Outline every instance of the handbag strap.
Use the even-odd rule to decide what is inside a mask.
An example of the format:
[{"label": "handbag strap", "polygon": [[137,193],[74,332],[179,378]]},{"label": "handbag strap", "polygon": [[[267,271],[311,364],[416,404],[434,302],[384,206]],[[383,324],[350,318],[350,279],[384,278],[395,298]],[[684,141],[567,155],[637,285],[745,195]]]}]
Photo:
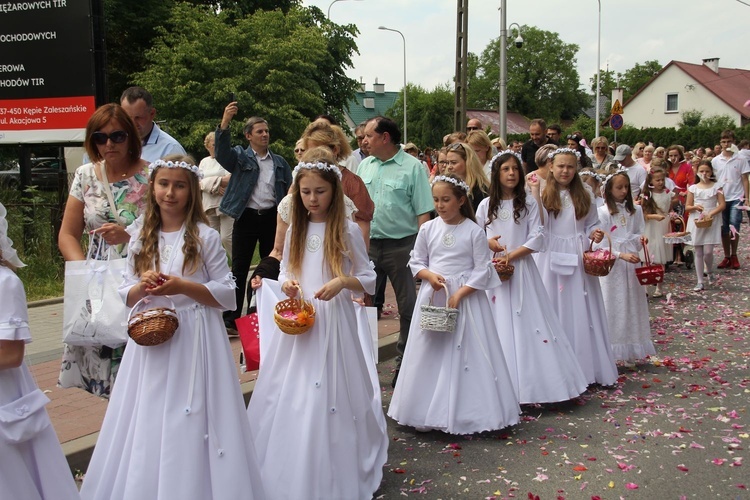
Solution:
[{"label": "handbag strap", "polygon": [[100,171],[105,193],[107,196],[113,218],[118,225],[122,225],[117,214],[117,207],[115,203],[108,179],[106,171],[106,167],[105,162],[97,163]]}]

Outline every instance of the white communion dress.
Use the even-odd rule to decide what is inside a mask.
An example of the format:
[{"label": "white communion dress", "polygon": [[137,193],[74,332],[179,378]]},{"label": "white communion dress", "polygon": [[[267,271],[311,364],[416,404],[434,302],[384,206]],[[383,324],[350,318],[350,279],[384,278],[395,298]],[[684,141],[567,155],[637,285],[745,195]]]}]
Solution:
[{"label": "white communion dress", "polygon": [[[551,304],[532,254],[511,261],[515,268],[512,277],[499,286],[487,291],[505,356],[520,404],[557,402],[569,400],[585,392],[588,384],[561,324]],[[522,246],[536,252],[543,251],[545,246],[544,228],[541,224],[537,201],[530,196],[526,196],[526,212],[521,213],[517,224],[514,219],[512,200],[505,200],[497,210],[497,215],[485,229],[487,238],[500,236],[499,242],[510,252]],[[489,197],[480,203],[477,212],[477,222],[483,229],[488,219]]]},{"label": "white communion dress", "polygon": [[596,383],[606,386],[613,385],[617,380],[618,374],[610,343],[606,313],[598,277],[587,275],[584,270],[582,255],[583,250],[589,246],[589,236],[593,230],[599,228],[596,206],[592,196],[588,215],[580,220],[576,219],[574,206],[568,190],[562,188],[560,192],[562,208],[557,217],[550,213],[545,213],[545,227],[548,240],[547,251],[536,255],[537,265],[548,295],[589,384]]},{"label": "white communion dress", "polygon": [[[687,229],[690,233],[692,238],[692,244],[695,246],[711,244],[721,244],[722,213],[717,214],[709,227],[705,228],[698,228],[695,223],[696,219],[701,216],[701,212],[694,211],[689,214],[687,225]],[[718,193],[722,190],[722,186],[718,183],[714,183],[710,188],[701,188],[696,184],[689,186],[687,190],[694,194],[694,205],[702,205],[704,209],[702,213],[707,214],[718,206]]]},{"label": "white communion dress", "polygon": [[[465,285],[477,290],[460,300],[456,330],[450,333],[422,330],[420,326],[420,305],[429,304],[434,291],[427,281],[423,280],[418,296],[398,379],[387,415],[403,425],[440,430],[452,434],[467,434],[503,428],[518,423],[520,410],[485,290],[498,286],[500,281],[491,263],[491,257],[484,232],[471,220],[466,219],[457,225],[449,225],[438,218],[421,225],[409,264],[414,275],[425,268],[445,278],[448,293],[452,294]],[[433,306],[445,306],[447,299],[442,290],[434,294]]]},{"label": "white communion dress", "polygon": [[[622,203],[616,203],[618,213],[611,215],[607,206],[600,207],[598,213],[601,226],[609,231],[612,242],[612,251],[618,258],[608,276],[599,277],[607,316],[610,340],[615,360],[629,361],[640,360],[656,353],[650,337],[650,323],[647,299],[644,287],[639,283],[635,270],[640,264],[629,263],[619,258],[620,253],[632,253],[637,255],[642,248],[640,238],[646,228],[641,206],[634,205],[636,212],[631,215]],[[606,237],[598,247],[608,248]]]},{"label": "white communion dress", "polygon": [[[265,495],[233,357],[220,311],[235,309],[234,283],[218,233],[201,222],[200,229],[202,264],[195,273],[181,278],[205,285],[222,309],[205,306],[184,295],[171,295],[179,320],[179,327],[171,339],[160,345],[147,347],[128,341],[118,376],[81,492],[83,499],[133,499],[263,499]],[[180,232],[160,233],[161,273],[181,276],[184,259]],[[119,290],[124,301],[130,289],[140,281],[133,271],[133,258],[140,250],[140,219],[128,228],[131,235],[128,272]]]},{"label": "white communion dress", "polygon": [[[673,260],[673,245],[664,242],[664,235],[670,232],[670,226],[671,224],[669,214],[671,210],[672,199],[676,196],[676,191],[665,190],[661,193],[652,192],[652,196],[658,210],[658,215],[664,215],[666,218],[660,221],[654,220],[647,220],[645,223],[644,235],[648,238],[648,247],[649,251],[652,256],[651,261],[656,264],[665,264]],[[640,252],[641,260],[645,261],[645,257],[642,250]]]},{"label": "white communion dress", "polygon": [[[369,338],[369,330],[360,335],[352,294],[346,288],[328,302],[313,298],[316,292],[332,278],[324,256],[325,223],[309,222],[300,276],[289,274],[286,261],[282,261],[279,282],[294,278],[300,283],[305,300],[311,301],[316,309],[315,321],[310,330],[299,335],[287,335],[264,319],[274,314],[264,298],[259,304],[261,347],[261,365],[257,382],[247,412],[259,459],[264,484],[271,498],[282,500],[341,500],[370,499],[380,485],[387,456],[388,438],[379,390],[372,382],[377,377],[371,349],[362,338]],[[375,291],[375,273],[369,260],[359,226],[347,219],[345,240],[349,253],[344,258],[344,274],[358,279],[367,293]],[[290,229],[287,233],[283,256],[289,256]],[[260,293],[268,292],[266,279]]]},{"label": "white communion dress", "polygon": [[[37,386],[27,366],[24,362],[19,367],[0,370],[0,499],[45,500],[71,500],[79,498],[77,487],[45,408],[49,400]],[[31,342],[25,294],[21,280],[7,267],[0,265],[0,340]]]}]

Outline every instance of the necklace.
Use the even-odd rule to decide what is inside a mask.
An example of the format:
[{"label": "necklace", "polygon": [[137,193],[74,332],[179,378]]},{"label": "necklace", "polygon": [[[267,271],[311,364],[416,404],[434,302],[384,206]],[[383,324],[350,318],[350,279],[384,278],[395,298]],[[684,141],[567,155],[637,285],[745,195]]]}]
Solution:
[{"label": "necklace", "polygon": [[457,224],[453,225],[453,226],[450,232],[444,234],[442,238],[442,244],[446,247],[450,248],[454,246],[456,242],[456,239],[454,235],[455,230],[462,224],[465,219],[461,219],[463,220]]}]

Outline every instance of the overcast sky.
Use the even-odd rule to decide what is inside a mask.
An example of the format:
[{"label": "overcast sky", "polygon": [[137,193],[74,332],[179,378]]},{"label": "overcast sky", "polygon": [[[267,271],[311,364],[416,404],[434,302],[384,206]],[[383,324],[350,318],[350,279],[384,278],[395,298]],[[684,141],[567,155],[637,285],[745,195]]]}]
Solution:
[{"label": "overcast sky", "polygon": [[[733,0],[602,0],[601,68],[623,72],[639,62],[656,59],[664,66],[671,60],[700,64],[703,58],[719,57],[721,67],[750,69],[750,32],[745,21],[750,17],[750,7]],[[455,62],[456,0],[342,0],[333,4],[330,10],[331,19],[339,24],[356,23],[360,32],[357,41],[360,55],[353,58],[354,67],[346,73],[356,80],[364,79],[370,91],[375,78],[386,85],[386,90],[400,90],[403,84],[403,42],[398,33],[379,30],[380,25],[401,31],[406,39],[408,81],[430,90],[440,83],[452,83]],[[598,5],[596,0],[507,0],[507,21],[558,33],[563,42],[578,44],[577,65],[583,86],[596,71]],[[469,51],[480,54],[489,41],[500,35],[500,0],[469,0]],[[326,13],[332,0],[304,0],[304,5],[315,5]]]}]

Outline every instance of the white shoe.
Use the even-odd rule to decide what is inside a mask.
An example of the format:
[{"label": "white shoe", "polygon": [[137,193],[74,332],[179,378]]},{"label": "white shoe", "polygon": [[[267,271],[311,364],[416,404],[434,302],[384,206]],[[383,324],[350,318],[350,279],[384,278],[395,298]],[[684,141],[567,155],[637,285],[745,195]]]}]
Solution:
[{"label": "white shoe", "polygon": [[694,292],[700,292],[704,291],[704,284],[702,283],[698,283],[693,289]]},{"label": "white shoe", "polygon": [[710,285],[715,282],[715,275],[712,273],[708,273],[707,276],[707,285]]}]

